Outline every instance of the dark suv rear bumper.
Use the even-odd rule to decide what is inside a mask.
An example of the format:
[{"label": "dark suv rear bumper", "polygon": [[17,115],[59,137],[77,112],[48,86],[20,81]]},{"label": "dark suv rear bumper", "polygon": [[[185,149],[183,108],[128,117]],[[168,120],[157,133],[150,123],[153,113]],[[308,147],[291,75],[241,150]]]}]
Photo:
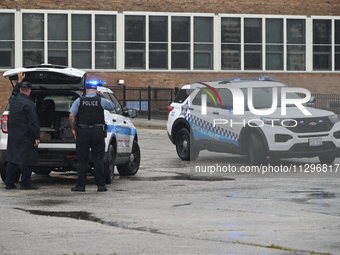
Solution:
[{"label": "dark suv rear bumper", "polygon": [[[78,159],[76,155],[76,150],[74,149],[39,149],[38,162],[38,166],[36,167],[42,168],[46,168],[46,170],[55,169],[63,169],[63,171],[73,171],[77,169],[77,165]],[[0,161],[2,162],[6,162],[6,150],[1,150],[0,153]]]}]

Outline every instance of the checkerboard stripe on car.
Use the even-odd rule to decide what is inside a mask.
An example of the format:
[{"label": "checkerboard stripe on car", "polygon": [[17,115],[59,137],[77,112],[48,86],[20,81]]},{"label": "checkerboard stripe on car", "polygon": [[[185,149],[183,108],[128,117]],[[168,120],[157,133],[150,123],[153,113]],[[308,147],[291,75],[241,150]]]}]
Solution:
[{"label": "checkerboard stripe on car", "polygon": [[214,127],[212,123],[206,121],[196,116],[194,116],[190,114],[186,114],[185,118],[189,121],[193,123],[203,127],[214,132],[226,137],[232,140],[237,141],[239,140],[239,138],[237,134],[220,126],[216,126]]}]

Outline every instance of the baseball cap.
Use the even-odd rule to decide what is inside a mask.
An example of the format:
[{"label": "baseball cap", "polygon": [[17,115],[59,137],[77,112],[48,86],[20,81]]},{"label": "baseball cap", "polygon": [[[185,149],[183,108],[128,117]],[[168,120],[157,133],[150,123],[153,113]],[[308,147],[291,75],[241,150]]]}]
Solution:
[{"label": "baseball cap", "polygon": [[25,81],[21,83],[21,88],[25,88],[32,89],[32,84],[29,82]]},{"label": "baseball cap", "polygon": [[97,85],[95,84],[87,83],[86,85],[86,89],[93,89],[97,90]]}]

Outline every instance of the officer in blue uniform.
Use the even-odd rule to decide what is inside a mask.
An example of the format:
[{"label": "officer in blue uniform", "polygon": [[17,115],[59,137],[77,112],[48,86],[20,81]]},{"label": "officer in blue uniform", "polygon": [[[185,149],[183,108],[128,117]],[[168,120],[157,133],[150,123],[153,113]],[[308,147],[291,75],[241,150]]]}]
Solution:
[{"label": "officer in blue uniform", "polygon": [[88,83],[90,84],[86,84],[86,95],[75,100],[70,109],[69,118],[73,134],[76,139],[76,147],[78,159],[78,167],[77,172],[78,176],[76,186],[71,188],[71,191],[81,192],[85,191],[86,179],[88,167],[89,154],[90,148],[94,165],[94,174],[98,192],[102,192],[107,191],[105,184],[104,166],[105,142],[104,125],[105,127],[104,109],[111,111],[114,109],[114,103],[106,99],[102,93],[97,91],[97,85]]}]

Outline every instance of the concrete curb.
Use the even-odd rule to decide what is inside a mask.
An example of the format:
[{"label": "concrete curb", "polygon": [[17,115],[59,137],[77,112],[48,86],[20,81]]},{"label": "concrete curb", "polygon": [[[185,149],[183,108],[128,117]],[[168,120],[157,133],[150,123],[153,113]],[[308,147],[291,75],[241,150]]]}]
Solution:
[{"label": "concrete curb", "polygon": [[149,120],[145,118],[138,117],[134,119],[132,119],[132,123],[138,128],[138,127],[145,128],[151,128],[162,129],[166,129],[166,126],[167,120],[153,119]]}]

